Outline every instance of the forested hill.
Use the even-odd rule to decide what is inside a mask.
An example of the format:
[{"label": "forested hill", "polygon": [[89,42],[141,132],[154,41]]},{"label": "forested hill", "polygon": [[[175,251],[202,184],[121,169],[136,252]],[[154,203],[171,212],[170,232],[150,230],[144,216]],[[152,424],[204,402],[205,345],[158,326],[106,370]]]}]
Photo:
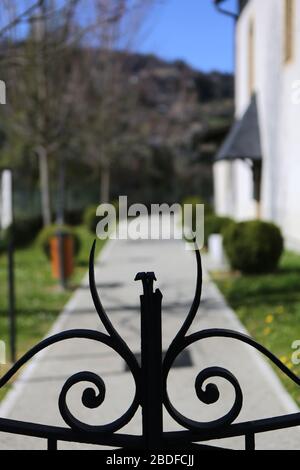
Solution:
[{"label": "forested hill", "polygon": [[[233,75],[218,72],[204,73],[190,67],[182,61],[168,62],[153,55],[127,54],[121,53],[119,57],[125,87],[129,81],[137,93],[137,99],[127,118],[138,122],[141,129],[145,130],[145,139],[152,148],[151,168],[145,179],[151,187],[160,188],[161,193],[158,197],[163,198],[169,196],[175,200],[186,194],[199,194],[205,199],[211,201],[213,192],[212,173],[212,166],[214,155],[225,137],[231,125],[233,117]],[[129,175],[128,190],[133,182]],[[122,178],[125,178],[126,170],[122,170]],[[129,163],[130,173],[133,167]],[[142,168],[137,163],[137,168]]]},{"label": "forested hill", "polygon": [[139,90],[138,94],[139,98],[136,113],[143,113],[155,123],[153,130],[153,138],[159,141],[164,139],[171,143],[192,144],[201,140],[205,140],[207,135],[216,130],[216,137],[220,131],[222,137],[232,118],[233,110],[233,75],[217,72],[203,73],[192,68],[182,61],[168,62],[153,55],[129,54],[120,54],[124,74]]},{"label": "forested hill", "polygon": [[[88,190],[98,195],[104,168],[111,172],[111,195],[128,194],[133,200],[152,201],[154,197],[158,200],[179,200],[187,194],[199,194],[209,200],[212,196],[212,163],[215,152],[228,131],[233,115],[233,76],[218,72],[204,73],[196,70],[181,61],[168,62],[153,55],[149,55],[84,47],[66,47],[59,56],[52,47],[46,60],[32,60],[37,57],[44,57],[40,53],[41,43],[34,41],[13,45],[12,50],[3,47],[8,58],[14,56],[14,62],[2,70],[9,94],[8,104],[2,108],[3,136],[0,148],[0,159],[3,164],[13,164],[18,185],[31,194],[33,185],[37,184],[37,148],[47,152],[50,176],[57,178],[58,164],[62,154],[67,164],[69,188],[76,187],[79,179],[82,187],[84,174]],[[88,201],[96,198],[91,196]]]}]

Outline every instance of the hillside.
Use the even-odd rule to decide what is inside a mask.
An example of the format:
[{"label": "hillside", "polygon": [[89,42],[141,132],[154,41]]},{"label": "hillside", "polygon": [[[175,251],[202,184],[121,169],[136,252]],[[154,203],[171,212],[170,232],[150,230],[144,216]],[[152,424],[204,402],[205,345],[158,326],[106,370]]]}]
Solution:
[{"label": "hillside", "polygon": [[182,143],[189,144],[204,137],[212,128],[228,126],[232,119],[233,107],[233,75],[218,72],[204,73],[193,69],[181,61],[167,62],[152,55],[128,54],[122,57],[123,64],[122,68],[124,73],[132,83],[138,87],[138,104],[136,111],[140,116],[143,112],[146,118],[155,123],[153,127],[153,138],[160,143],[164,141],[174,145]]},{"label": "hillside", "polygon": [[[193,69],[181,61],[167,62],[153,55],[127,54],[120,54],[121,67],[123,80],[130,82],[137,92],[137,101],[130,118],[144,124],[149,145],[153,147],[157,160],[161,159],[163,168],[158,168],[157,173],[163,173],[152,183],[157,187],[166,184],[168,195],[172,193],[175,200],[189,193],[201,194],[205,199],[211,200],[212,194],[212,163],[214,154],[227,132],[232,121],[233,111],[233,76],[218,72],[204,73]],[[127,186],[129,193],[131,187]],[[163,194],[159,197],[167,197]]]},{"label": "hillside", "polygon": [[[15,45],[14,56],[18,57],[18,69],[14,64],[4,72],[8,90],[14,90],[14,94],[2,111],[4,136],[2,144],[1,160],[4,165],[7,160],[14,165],[16,186],[20,194],[16,199],[23,213],[35,206],[39,213],[37,176],[36,141],[41,140],[49,151],[49,170],[54,181],[58,181],[57,164],[63,153],[66,164],[66,198],[68,209],[80,209],[99,199],[99,191],[103,185],[101,179],[102,171],[108,161],[110,184],[110,199],[126,193],[132,201],[146,202],[176,202],[189,195],[197,194],[210,201],[212,197],[212,168],[213,156],[227,132],[232,120],[233,110],[233,79],[231,75],[216,72],[204,73],[193,69],[182,61],[168,62],[152,55],[91,49],[83,47],[65,50],[65,56],[57,62],[54,55],[49,57],[43,70],[47,93],[40,93],[39,74],[32,62],[32,44],[26,48],[24,43]],[[52,184],[54,197],[57,191],[56,184]]]}]

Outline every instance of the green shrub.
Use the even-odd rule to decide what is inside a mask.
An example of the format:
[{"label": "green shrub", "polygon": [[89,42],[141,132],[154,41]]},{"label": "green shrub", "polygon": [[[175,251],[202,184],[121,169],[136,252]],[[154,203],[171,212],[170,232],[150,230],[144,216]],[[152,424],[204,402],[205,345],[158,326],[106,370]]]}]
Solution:
[{"label": "green shrub", "polygon": [[38,236],[38,242],[48,258],[50,257],[50,239],[55,236],[58,231],[64,234],[73,236],[74,248],[74,254],[76,257],[79,253],[81,245],[81,242],[79,237],[75,230],[71,227],[66,225],[61,226],[53,224],[55,225],[50,225],[46,227],[41,230]]},{"label": "green shrub", "polygon": [[205,206],[205,210],[204,211],[206,216],[213,214],[214,212],[212,205],[209,204],[204,201],[201,197],[197,196],[188,196],[182,200],[182,205],[189,204],[193,206],[193,221],[196,207],[197,204],[202,204]]},{"label": "green shrub", "polygon": [[205,218],[204,233],[204,238],[205,246],[209,245],[208,244],[208,239],[210,235],[215,234],[223,234],[224,230],[231,224],[234,223],[232,219],[228,217],[223,217],[212,214],[211,215],[207,215]]},{"label": "green shrub", "polygon": [[13,227],[13,237],[14,243],[16,247],[22,247],[26,246],[32,242],[36,237],[42,227],[42,219],[39,217],[35,218],[20,220],[15,220]]},{"label": "green shrub", "polygon": [[195,196],[189,196],[185,197],[182,201],[182,204],[190,204],[194,205],[199,204],[204,204],[204,202],[202,198],[198,196],[194,195]]},{"label": "green shrub", "polygon": [[280,230],[277,226],[271,223],[256,220],[234,224],[230,224],[224,231],[224,246],[230,263],[232,268],[239,270],[243,273],[265,273],[274,271],[277,267],[284,248],[283,238]]},{"label": "green shrub", "polygon": [[16,219],[12,225],[3,232],[1,233],[0,244],[0,252],[3,252],[7,248],[8,240],[12,240],[15,248],[21,248],[26,246],[30,244],[36,237],[40,230],[42,226],[42,220],[39,216],[34,218],[22,219]]},{"label": "green shrub", "polygon": [[96,227],[100,219],[100,217],[96,215],[97,205],[92,205],[94,206],[90,206],[84,211],[83,220],[84,225],[88,228],[88,230],[94,234],[95,234],[96,230]]},{"label": "green shrub", "polygon": [[[196,215],[197,217],[196,210],[196,206],[201,204],[204,205],[204,216],[205,218],[213,214],[213,210],[211,205],[205,203],[200,197],[196,196],[189,196],[182,200],[183,221],[186,226],[188,221],[184,220],[184,216],[186,215],[184,209],[184,205],[191,205],[192,207],[192,225],[191,230],[192,228],[193,232],[197,231],[196,222],[197,222]],[[190,225],[190,223],[187,224]]]},{"label": "green shrub", "polygon": [[2,254],[7,248],[7,240],[6,233],[2,232],[1,231],[0,238],[0,254]]},{"label": "green shrub", "polygon": [[114,206],[116,213],[117,218],[119,218],[119,200],[117,199],[115,199],[111,201],[111,204]]}]

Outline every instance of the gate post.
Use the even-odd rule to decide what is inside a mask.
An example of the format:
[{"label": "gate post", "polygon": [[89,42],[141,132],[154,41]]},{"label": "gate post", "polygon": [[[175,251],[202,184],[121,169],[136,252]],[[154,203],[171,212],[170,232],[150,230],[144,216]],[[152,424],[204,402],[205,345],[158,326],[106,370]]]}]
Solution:
[{"label": "gate post", "polygon": [[162,391],[162,340],[161,313],[162,295],[158,288],[153,293],[153,282],[156,280],[154,272],[138,273],[135,280],[141,280],[143,285],[143,295],[140,296],[141,306],[141,370],[142,416],[143,435],[145,439],[145,448],[153,450],[158,449],[162,447],[163,418],[162,405],[163,396]]}]

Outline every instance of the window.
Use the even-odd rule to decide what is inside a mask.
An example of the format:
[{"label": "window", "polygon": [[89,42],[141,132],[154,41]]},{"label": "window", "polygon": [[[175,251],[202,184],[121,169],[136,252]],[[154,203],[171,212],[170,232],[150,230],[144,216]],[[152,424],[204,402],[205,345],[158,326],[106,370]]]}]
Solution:
[{"label": "window", "polygon": [[291,61],[293,57],[294,47],[294,0],[285,0],[285,28],[284,39],[285,43],[284,48],[284,58],[285,62]]},{"label": "window", "polygon": [[255,90],[255,68],[254,63],[255,65],[255,59],[254,34],[255,34],[254,29],[254,21],[251,19],[249,26],[248,47],[248,79],[249,93],[251,97],[252,95]]}]

